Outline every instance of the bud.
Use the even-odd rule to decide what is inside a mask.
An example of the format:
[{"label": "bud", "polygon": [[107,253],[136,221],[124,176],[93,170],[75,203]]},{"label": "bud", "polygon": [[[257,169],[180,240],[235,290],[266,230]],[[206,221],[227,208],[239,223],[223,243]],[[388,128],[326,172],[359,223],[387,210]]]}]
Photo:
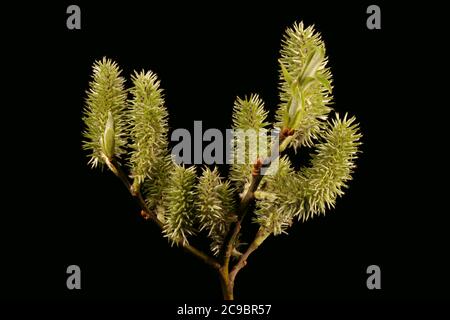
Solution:
[{"label": "bud", "polygon": [[110,159],[114,156],[115,146],[115,136],[114,119],[112,114],[110,110],[108,113],[108,120],[107,120],[104,132],[102,139],[102,150],[105,155],[108,159]]}]

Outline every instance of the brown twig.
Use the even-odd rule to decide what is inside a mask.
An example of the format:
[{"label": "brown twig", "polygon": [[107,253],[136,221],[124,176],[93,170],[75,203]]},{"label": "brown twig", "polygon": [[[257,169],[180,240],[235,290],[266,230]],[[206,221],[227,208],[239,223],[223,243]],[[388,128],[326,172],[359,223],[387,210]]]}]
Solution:
[{"label": "brown twig", "polygon": [[260,228],[256,234],[254,239],[250,245],[244,253],[239,259],[235,266],[232,269],[229,275],[229,281],[234,283],[235,278],[237,274],[242,268],[246,266],[248,257],[253,253],[270,234],[270,233],[265,230],[261,228]]}]

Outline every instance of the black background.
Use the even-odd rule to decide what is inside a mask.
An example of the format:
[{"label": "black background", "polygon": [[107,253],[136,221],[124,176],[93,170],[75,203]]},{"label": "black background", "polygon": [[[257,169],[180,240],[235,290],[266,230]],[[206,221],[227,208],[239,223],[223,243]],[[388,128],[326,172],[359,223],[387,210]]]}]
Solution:
[{"label": "black background", "polygon": [[[378,2],[382,11],[382,30],[367,30],[366,23],[368,2],[342,4],[305,1],[243,4],[224,2],[194,4],[125,2],[121,4],[75,2],[17,7],[8,11],[14,16],[4,31],[6,61],[4,69],[10,71],[7,95],[11,102],[4,120],[6,150],[2,159],[8,184],[0,220],[2,257],[0,294],[3,299],[70,302],[75,301],[125,300],[194,302],[199,301],[219,301],[221,296],[218,278],[214,271],[179,249],[171,248],[155,226],[142,220],[129,194],[111,173],[88,169],[86,153],[81,150],[82,109],[93,62],[105,56],[117,61],[128,79],[133,70],[152,70],[158,74],[165,92],[171,128],[183,127],[192,130],[194,120],[202,120],[204,128],[230,128],[232,105],[235,97],[258,92],[273,115],[278,102],[278,59],[282,32],[296,21],[314,24],[324,39],[334,80],[335,111],[356,115],[364,135],[362,151],[354,178],[347,193],[327,215],[294,225],[287,236],[270,237],[250,259],[248,265],[238,276],[234,294],[239,300],[272,302],[277,301],[355,301],[363,303],[424,299],[431,300],[448,298],[445,224],[438,201],[428,201],[427,196],[439,197],[440,192],[423,180],[430,166],[428,152],[418,151],[426,138],[422,133],[428,116],[418,113],[417,60],[413,40],[423,36],[405,22],[412,17],[406,6],[397,8]],[[82,271],[82,291],[66,289],[66,266],[78,264]],[[71,4],[81,5],[82,30],[67,30],[65,9]],[[383,289],[368,291],[366,268],[372,264],[380,265]]]}]

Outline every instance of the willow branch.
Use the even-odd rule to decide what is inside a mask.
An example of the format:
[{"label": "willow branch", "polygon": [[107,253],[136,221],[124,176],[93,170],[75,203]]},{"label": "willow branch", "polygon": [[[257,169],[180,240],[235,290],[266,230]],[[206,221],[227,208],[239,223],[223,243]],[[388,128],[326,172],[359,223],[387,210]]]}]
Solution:
[{"label": "willow branch", "polygon": [[186,251],[195,256],[211,267],[218,270],[221,266],[215,259],[209,256],[203,252],[192,246],[186,243],[183,247],[185,251]]},{"label": "willow branch", "polygon": [[[265,163],[270,159],[264,159],[264,161],[258,161],[254,166],[250,185],[240,203],[239,207],[237,211],[238,220],[231,225],[228,233],[225,238],[224,243],[222,255],[223,257],[223,267],[224,271],[228,271],[228,267],[230,260],[232,251],[237,237],[240,231],[242,223],[244,219],[247,212],[248,207],[254,198],[254,193],[257,189],[263,177],[260,172],[261,164]],[[280,134],[279,138],[279,142],[274,144],[272,148],[271,155],[275,153],[280,154],[280,146],[286,138],[293,135],[294,131],[291,129],[283,128]]]},{"label": "willow branch", "polygon": [[248,257],[255,251],[270,234],[270,233],[265,230],[262,228],[260,228],[255,236],[254,240],[252,242],[245,252],[241,256],[236,264],[232,269],[229,275],[229,281],[233,283],[237,274],[242,268],[246,266]]},{"label": "willow branch", "polygon": [[241,201],[237,212],[238,220],[231,225],[230,230],[225,239],[225,243],[224,248],[225,248],[224,255],[223,264],[226,269],[228,269],[228,267],[235,241],[240,231],[242,223],[246,215],[247,209],[251,202],[254,198],[254,193],[258,187],[263,175],[258,174],[256,175],[252,175],[252,178],[250,186]]}]

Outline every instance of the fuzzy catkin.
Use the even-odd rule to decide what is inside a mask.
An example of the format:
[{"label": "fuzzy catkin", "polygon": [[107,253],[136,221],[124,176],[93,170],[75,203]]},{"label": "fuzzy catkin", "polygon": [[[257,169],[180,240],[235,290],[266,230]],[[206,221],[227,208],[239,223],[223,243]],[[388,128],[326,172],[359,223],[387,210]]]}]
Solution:
[{"label": "fuzzy catkin", "polygon": [[[126,110],[127,106],[126,95],[126,91],[124,85],[125,80],[121,75],[121,71],[116,63],[109,59],[105,58],[95,62],[92,69],[93,73],[89,88],[85,105],[83,119],[85,125],[83,147],[84,149],[89,151],[89,162],[93,168],[105,163],[105,158],[119,157],[125,153],[125,148],[127,141],[127,131],[128,125],[126,117]],[[107,141],[112,150],[104,150],[104,136],[108,121],[109,115],[113,118],[109,122],[114,124],[113,137],[113,141]]]}]

